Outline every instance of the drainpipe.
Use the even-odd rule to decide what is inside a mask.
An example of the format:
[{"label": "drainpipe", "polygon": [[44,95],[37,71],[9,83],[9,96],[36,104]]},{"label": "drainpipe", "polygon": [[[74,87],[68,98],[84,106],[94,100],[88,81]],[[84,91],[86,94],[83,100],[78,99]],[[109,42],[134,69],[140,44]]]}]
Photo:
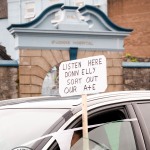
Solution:
[{"label": "drainpipe", "polygon": [[70,60],[76,60],[77,58],[78,48],[76,47],[70,47],[69,50]]}]

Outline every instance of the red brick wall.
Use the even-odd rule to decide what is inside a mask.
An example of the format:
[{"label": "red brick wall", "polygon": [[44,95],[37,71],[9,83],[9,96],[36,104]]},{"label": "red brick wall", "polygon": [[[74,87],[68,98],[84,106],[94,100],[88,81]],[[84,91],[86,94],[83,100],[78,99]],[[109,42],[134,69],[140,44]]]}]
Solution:
[{"label": "red brick wall", "polygon": [[7,9],[7,0],[0,0],[0,19],[2,19],[7,18],[8,14]]},{"label": "red brick wall", "polygon": [[125,53],[129,53],[134,56],[141,57],[150,57],[150,0],[108,0],[108,15],[112,21],[118,25],[126,28],[130,28],[134,29],[134,30],[130,36],[125,39],[125,43],[124,45],[125,49]]}]

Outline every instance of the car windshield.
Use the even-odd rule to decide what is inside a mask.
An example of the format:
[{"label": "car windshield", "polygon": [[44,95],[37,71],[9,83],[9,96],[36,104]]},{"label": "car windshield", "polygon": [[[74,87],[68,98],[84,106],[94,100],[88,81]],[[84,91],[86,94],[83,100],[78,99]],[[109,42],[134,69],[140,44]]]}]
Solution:
[{"label": "car windshield", "polygon": [[0,149],[3,150],[10,150],[23,144],[29,141],[37,138],[44,135],[44,134],[48,134],[45,132],[60,118],[69,110],[67,109],[0,109]]}]

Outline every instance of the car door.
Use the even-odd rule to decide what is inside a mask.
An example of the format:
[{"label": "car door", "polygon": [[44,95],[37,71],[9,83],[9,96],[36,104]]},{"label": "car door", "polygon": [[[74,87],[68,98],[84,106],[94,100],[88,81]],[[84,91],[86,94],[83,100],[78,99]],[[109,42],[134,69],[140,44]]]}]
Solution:
[{"label": "car door", "polygon": [[[102,106],[92,106],[88,111],[88,118],[89,138],[88,137],[89,146],[90,150],[98,150],[96,149],[103,150],[146,150],[145,144],[144,142],[142,133],[141,128],[137,119],[135,111],[131,103],[121,103],[119,104],[114,104]],[[66,127],[68,129],[74,129],[74,133],[79,127],[82,127],[82,111],[78,112],[74,117],[73,116]],[[77,150],[83,149],[83,142],[82,138],[79,138],[71,148],[71,150]],[[49,146],[48,150],[57,150],[61,149],[59,143],[57,144],[56,145],[57,141],[56,139],[55,145],[55,147],[53,142],[53,144]],[[68,142],[63,144],[70,144],[71,141],[68,140]],[[79,133],[81,133],[80,137],[82,137],[82,131]],[[65,139],[66,137],[61,136]]]},{"label": "car door", "polygon": [[141,101],[137,103],[135,103],[134,102],[133,107],[134,109],[136,114],[139,121],[140,128],[141,128],[144,139],[144,140],[146,147],[147,150],[150,150],[150,102],[148,101]]},{"label": "car door", "polygon": [[[102,149],[121,150],[127,150],[125,149],[132,150],[144,150],[145,148],[141,131],[133,109],[130,103],[125,105],[111,106],[107,107],[99,108],[92,109],[89,113],[89,126],[91,126],[95,124],[103,124],[95,128],[89,128],[89,139],[91,146],[91,150],[93,147],[97,147],[97,149]],[[83,145],[80,141],[80,145],[76,145],[77,148],[74,145],[74,149],[77,149]]]}]

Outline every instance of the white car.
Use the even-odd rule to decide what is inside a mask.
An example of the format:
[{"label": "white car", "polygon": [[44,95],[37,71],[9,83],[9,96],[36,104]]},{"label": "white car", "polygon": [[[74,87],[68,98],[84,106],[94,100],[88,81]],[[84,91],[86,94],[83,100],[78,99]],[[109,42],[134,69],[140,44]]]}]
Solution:
[{"label": "white car", "polygon": [[[83,145],[82,130],[82,99],[79,97],[70,97],[66,98],[45,96],[47,97],[36,97],[24,98],[9,100],[4,100],[0,102],[0,150],[70,150],[78,150],[83,149],[84,143]],[[150,91],[123,91],[119,92],[104,93],[95,95],[91,95],[87,97],[88,123],[88,139],[86,139],[89,150],[150,150]],[[73,145],[71,144],[73,140],[75,133],[79,133],[80,135],[78,139],[77,138]]]}]

